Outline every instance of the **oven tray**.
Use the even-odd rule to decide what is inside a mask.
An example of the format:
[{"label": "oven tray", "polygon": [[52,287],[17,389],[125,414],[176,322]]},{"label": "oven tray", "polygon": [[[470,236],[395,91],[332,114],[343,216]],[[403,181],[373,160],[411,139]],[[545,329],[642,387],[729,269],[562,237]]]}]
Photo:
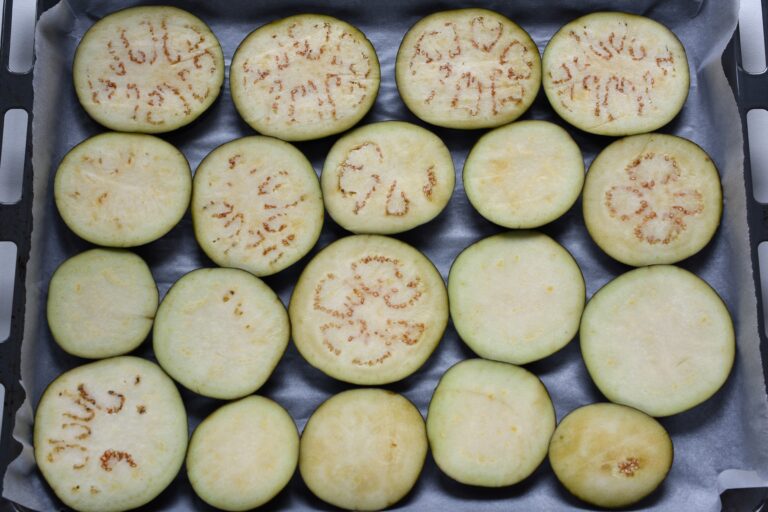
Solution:
[{"label": "oven tray", "polygon": [[[734,317],[738,339],[737,361],[729,381],[713,398],[692,410],[660,421],[673,436],[676,460],[665,484],[637,507],[661,510],[720,510],[719,474],[728,469],[768,471],[768,409],[764,376],[768,352],[760,306],[757,243],[768,239],[768,209],[753,199],[747,147],[742,137],[748,109],[768,107],[768,79],[746,74],[739,66],[738,38],[732,39],[738,13],[737,1],[641,0],[621,3],[607,0],[542,2],[535,0],[484,1],[474,3],[501,12],[527,29],[542,51],[550,36],[564,23],[587,12],[620,8],[649,16],[670,26],[687,48],[692,74],[690,95],[681,115],[660,131],[693,139],[709,152],[722,174],[725,202],[723,223],[713,241],[697,255],[680,264],[707,280],[723,297]],[[63,260],[90,247],[66,228],[55,210],[50,183],[58,161],[69,148],[104,129],[91,120],[75,100],[70,69],[74,49],[82,34],[97,18],[123,7],[150,3],[143,0],[70,0],[55,6],[55,0],[38,0],[40,17],[36,40],[37,63],[33,75],[7,72],[12,0],[6,0],[0,60],[0,108],[23,108],[35,118],[28,131],[22,198],[17,204],[0,205],[0,239],[16,242],[18,253],[10,338],[0,345],[0,379],[6,390],[0,447],[0,471],[5,472],[3,508],[53,510],[62,508],[33,465],[29,443],[32,408],[54,376],[85,361],[65,354],[52,340],[45,321],[44,306],[49,276]],[[288,0],[232,0],[225,2],[171,0],[165,3],[187,9],[207,22],[221,41],[228,64],[238,43],[253,29],[275,19],[307,11],[333,15],[359,27],[373,43],[381,60],[382,81],[377,103],[361,124],[395,118],[426,126],[440,136],[450,148],[457,171],[457,187],[446,210],[436,220],[397,237],[424,251],[446,278],[452,260],[466,245],[503,229],[482,219],[468,203],[459,178],[466,154],[484,131],[462,131],[429,127],[417,119],[403,106],[394,83],[394,59],[400,40],[410,26],[428,13],[467,5],[457,1],[395,0],[387,2]],[[417,510],[556,510],[588,508],[559,486],[546,460],[525,482],[507,488],[483,489],[460,485],[441,473],[430,457],[415,489],[393,509]],[[259,392],[286,406],[301,430],[313,410],[330,395],[352,387],[329,378],[307,364],[291,344],[272,377]],[[210,150],[234,138],[254,134],[236,113],[226,85],[210,110],[189,126],[162,136],[184,152],[193,169]],[[580,405],[604,400],[588,377],[576,341],[547,359],[527,365],[548,386],[559,418]],[[197,246],[188,214],[166,237],[136,250],[150,265],[162,296],[174,281],[193,268],[214,266]],[[540,229],[572,251],[586,277],[588,295],[629,268],[610,259],[589,240],[578,202],[564,217]],[[472,355],[450,325],[440,346],[420,371],[403,381],[384,387],[406,395],[424,413],[438,379],[449,366]],[[613,139],[581,133],[557,118],[542,92],[523,119],[548,119],[565,127],[581,147],[587,164]],[[311,254],[287,270],[265,279],[286,304],[301,269],[319,249],[347,233],[327,217],[322,236]],[[205,510],[209,508],[194,495],[183,471],[171,486],[144,510]],[[297,473],[287,487],[265,509],[330,509],[309,492]],[[190,416],[190,429],[222,403],[181,390]],[[296,144],[319,171],[335,137]],[[146,342],[135,353],[152,359],[151,343]]]}]

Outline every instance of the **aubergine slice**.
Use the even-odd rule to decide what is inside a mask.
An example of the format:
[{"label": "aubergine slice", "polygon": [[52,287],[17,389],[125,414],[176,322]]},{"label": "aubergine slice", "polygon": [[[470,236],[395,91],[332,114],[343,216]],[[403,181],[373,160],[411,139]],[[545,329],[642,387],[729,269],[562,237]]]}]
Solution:
[{"label": "aubergine slice", "polygon": [[387,390],[369,388],[346,391],[333,396],[316,409],[308,421],[301,437],[299,469],[304,482],[317,497],[333,505],[344,509],[369,511],[387,508],[400,500],[413,488],[423,468],[428,448],[424,422],[417,408],[403,396]]},{"label": "aubergine slice", "polygon": [[140,257],[128,251],[111,249],[92,249],[70,258],[60,265],[53,275],[49,285],[47,303],[47,319],[53,337],[63,350],[75,356],[97,359],[121,355],[132,351],[142,343],[150,332],[158,305],[158,289],[149,268]]},{"label": "aubergine slice", "polygon": [[712,239],[720,222],[723,203],[719,174],[711,159],[704,150],[689,140],[675,136],[655,133],[634,136],[621,139],[609,145],[594,160],[587,174],[583,194],[583,215],[588,232],[598,246],[610,256],[626,264],[636,266],[675,263],[695,254]]},{"label": "aubergine slice", "polygon": [[34,452],[38,467],[57,496],[69,507],[82,512],[118,512],[142,506],[156,497],[174,480],[184,461],[188,438],[187,416],[180,395],[170,378],[154,363],[136,357],[122,356],[84,365],[64,373],[49,385],[37,406],[34,428]]},{"label": "aubergine slice", "polygon": [[274,401],[260,396],[250,396],[221,407],[201,422],[192,435],[186,460],[188,478],[197,495],[207,503],[221,510],[234,511],[250,510],[269,501],[285,487],[293,475],[298,464],[299,450],[299,435],[295,424],[286,410]]},{"label": "aubergine slice", "polygon": [[503,15],[490,10],[473,8],[438,12],[421,19],[406,33],[398,52],[396,62],[396,79],[398,90],[407,107],[420,119],[441,127],[467,129],[495,127],[511,122],[523,114],[534,101],[541,85],[541,63],[538,48],[525,30]]},{"label": "aubergine slice", "polygon": [[274,21],[255,30],[241,43],[232,60],[230,81],[231,93],[236,108],[246,123],[260,133],[290,141],[311,140],[342,132],[355,125],[373,106],[380,84],[380,69],[375,49],[362,32],[344,21],[328,16],[316,14],[301,14]]},{"label": "aubergine slice", "polygon": [[149,135],[108,132],[87,139],[68,152],[59,165],[54,182],[54,199],[60,215],[69,228],[82,238],[94,244],[112,247],[131,247],[146,244],[163,236],[179,222],[189,206],[192,184],[192,176],[188,162],[180,151],[162,139]]},{"label": "aubergine slice", "polygon": [[705,401],[723,385],[731,370],[735,355],[735,338],[733,324],[727,308],[719,296],[707,283],[690,272],[674,266],[660,265],[632,270],[611,281],[593,296],[585,309],[580,328],[581,350],[588,372],[601,392],[611,401],[636,408],[652,416],[669,416],[689,409]]},{"label": "aubergine slice", "polygon": [[653,492],[664,480],[673,463],[673,446],[671,438],[662,425],[651,417],[633,408],[609,403],[598,403],[581,407],[571,412],[560,423],[553,434],[549,450],[549,460],[558,479],[572,494],[593,505],[608,508],[617,508],[632,505]]},{"label": "aubergine slice", "polygon": [[585,301],[585,283],[579,267],[568,251],[548,236],[534,231],[514,231],[491,236],[468,247],[457,257],[450,271],[448,288],[451,317],[459,336],[475,353],[484,358],[516,364],[525,364],[548,356],[564,347],[577,333]]},{"label": "aubergine slice", "polygon": [[521,481],[533,473],[546,457],[548,446],[556,421],[554,407],[546,389],[539,379],[527,370],[509,364],[479,359],[461,361],[448,370],[441,379],[430,402],[427,420],[427,430],[433,457],[440,469],[452,478],[465,484],[487,487],[498,487],[511,485]]},{"label": "aubergine slice", "polygon": [[168,374],[188,389],[205,396],[223,399],[239,398],[256,391],[269,377],[282,356],[288,343],[290,328],[285,308],[275,293],[262,281],[249,273],[236,269],[217,268],[193,270],[177,281],[165,296],[158,309],[153,332],[154,353],[159,363]]},{"label": "aubergine slice", "polygon": [[365,385],[385,384],[405,378],[423,365],[441,340],[448,321],[448,304],[445,286],[439,272],[427,258],[411,246],[392,238],[375,235],[355,235],[338,240],[325,248],[311,260],[302,273],[292,295],[289,308],[294,343],[301,354],[310,364],[332,377],[347,382]]},{"label": "aubergine slice", "polygon": [[597,12],[579,18],[563,26],[550,40],[543,54],[543,87],[551,105],[562,118],[579,129],[595,134],[617,136],[629,135],[653,131],[663,126],[673,119],[683,107],[688,94],[690,78],[687,57],[681,42],[666,26],[646,17],[618,12]]},{"label": "aubergine slice", "polygon": [[74,85],[79,101],[90,116],[102,125],[115,131],[154,133],[168,132],[190,123],[208,109],[218,96],[223,82],[225,65],[219,41],[203,21],[186,11],[168,6],[143,6],[125,9],[103,17],[86,32],[76,51],[73,66]]},{"label": "aubergine slice", "polygon": [[324,214],[323,204],[318,178],[310,163],[300,151],[288,143],[268,137],[253,136],[234,140],[215,149],[201,162],[195,174],[191,208],[196,239],[206,254],[220,266],[241,268],[259,276],[271,275],[290,266],[310,251],[320,235]]},{"label": "aubergine slice", "polygon": [[405,231],[425,223],[437,216],[446,206],[454,189],[455,173],[450,152],[443,142],[431,132],[414,124],[394,121],[369,124],[357,129],[339,139],[333,146],[326,159],[321,179],[324,202],[331,217],[344,228],[356,233],[392,234]]},{"label": "aubergine slice", "polygon": [[481,137],[470,152],[465,162],[463,173],[463,184],[469,201],[481,215],[490,221],[505,227],[514,229],[539,227],[557,219],[571,208],[581,192],[584,181],[584,164],[580,149],[567,132],[555,124],[544,121],[521,121],[494,130]]}]

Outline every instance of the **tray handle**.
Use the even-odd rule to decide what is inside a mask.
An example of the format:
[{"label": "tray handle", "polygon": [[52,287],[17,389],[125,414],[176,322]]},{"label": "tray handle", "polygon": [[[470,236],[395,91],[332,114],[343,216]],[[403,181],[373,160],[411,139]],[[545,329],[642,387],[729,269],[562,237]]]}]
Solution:
[{"label": "tray handle", "polygon": [[[763,304],[768,297],[763,297],[758,248],[762,242],[768,241],[768,205],[755,200],[749,141],[748,111],[755,109],[768,109],[768,71],[756,74],[747,72],[742,65],[742,51],[738,29],[725,51],[722,60],[724,70],[734,92],[740,115],[744,137],[744,176],[747,210],[747,221],[754,282],[757,293],[757,315],[761,357],[764,374],[766,378],[765,386],[768,393],[768,340]],[[768,510],[768,487],[729,489],[721,494],[722,512],[761,511]],[[768,0],[761,0],[763,27],[763,47],[768,49]],[[762,270],[768,272],[768,268]]]},{"label": "tray handle", "polygon": [[[744,138],[744,179],[746,190],[747,218],[754,283],[757,291],[758,327],[764,374],[768,377],[768,339],[763,311],[764,298],[761,289],[761,272],[759,264],[758,246],[763,242],[768,241],[768,205],[755,200],[749,141],[749,128],[747,120],[747,113],[754,109],[768,109],[768,72],[753,74],[746,71],[741,64],[741,47],[738,29],[725,52],[723,58],[724,69],[734,91],[742,123]],[[764,31],[764,45],[768,49],[768,0],[761,0]],[[768,380],[766,380],[766,390],[768,393]]]},{"label": "tray handle", "polygon": [[[32,136],[31,131],[33,94],[31,69],[23,73],[17,73],[10,70],[9,63],[13,8],[14,3],[27,0],[5,0],[3,7],[2,34],[0,41],[0,138],[4,130],[5,114],[10,109],[24,109],[27,113],[27,132],[22,175],[21,198],[13,204],[0,204],[0,241],[13,242],[16,246],[16,255],[10,329],[9,338],[0,341],[0,383],[5,389],[0,433],[0,475],[4,475],[9,464],[21,452],[21,445],[13,439],[15,415],[25,398],[25,393],[20,383],[20,350],[24,327],[26,266],[29,256],[32,221],[31,217],[32,195]],[[2,500],[0,510],[15,510],[10,504]],[[38,14],[43,2],[38,0]],[[3,482],[0,478],[0,493]],[[1,294],[9,290],[0,290]]]}]

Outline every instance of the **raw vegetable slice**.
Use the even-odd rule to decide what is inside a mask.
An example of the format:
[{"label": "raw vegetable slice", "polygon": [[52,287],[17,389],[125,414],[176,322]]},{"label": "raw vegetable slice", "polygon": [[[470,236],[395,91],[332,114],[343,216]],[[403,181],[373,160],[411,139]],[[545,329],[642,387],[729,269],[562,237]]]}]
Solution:
[{"label": "raw vegetable slice", "polygon": [[292,477],[297,466],[299,454],[299,436],[296,426],[286,410],[272,400],[259,396],[250,396],[220,408],[200,423],[191,438],[186,463],[188,477],[197,495],[207,503],[219,509],[230,511],[241,511],[250,510],[269,501],[283,489]]},{"label": "raw vegetable slice", "polygon": [[408,230],[425,223],[437,216],[446,206],[453,191],[455,179],[453,163],[448,149],[438,137],[426,129],[409,123],[391,121],[372,124],[358,129],[337,140],[325,161],[321,182],[325,204],[331,217],[344,228],[357,233],[393,234]]},{"label": "raw vegetable slice", "polygon": [[452,367],[442,377],[430,402],[427,420],[427,430],[433,457],[440,469],[454,479],[466,484],[488,487],[508,486],[521,481],[530,475],[546,457],[550,437],[555,428],[555,411],[546,388],[536,376],[522,368],[504,363],[475,359],[463,361]]},{"label": "raw vegetable slice", "polygon": [[150,332],[158,305],[158,290],[149,268],[139,256],[124,250],[93,249],[72,257],[60,265],[53,275],[49,285],[47,303],[47,320],[55,341],[68,353],[85,358],[104,358],[128,353],[140,345]]},{"label": "raw vegetable slice", "polygon": [[164,490],[176,476],[184,460],[188,437],[186,413],[180,396],[174,384],[156,364],[139,358],[123,356],[87,364],[64,373],[48,386],[37,407],[34,428],[34,453],[37,464],[46,480],[58,497],[69,507],[82,512],[108,512],[132,509],[148,503]]},{"label": "raw vegetable slice", "polygon": [[677,262],[697,253],[711,240],[719,224],[722,211],[722,192],[718,172],[709,156],[699,146],[683,138],[661,134],[646,134],[621,139],[606,147],[594,160],[586,177],[583,200],[583,210],[586,226],[595,243],[610,256],[628,265],[639,266]]},{"label": "raw vegetable slice", "polygon": [[91,137],[70,150],[59,165],[54,182],[54,199],[60,215],[69,228],[82,238],[95,244],[113,247],[130,247],[149,243],[164,235],[179,222],[189,205],[192,183],[190,168],[183,154],[173,146],[159,138],[148,135],[115,133],[111,132]]},{"label": "raw vegetable slice", "polygon": [[601,392],[611,401],[635,407],[653,416],[669,416],[696,406],[714,394],[725,382],[733,365],[735,350],[735,340],[732,320],[726,307],[718,295],[707,283],[688,271],[672,266],[663,265],[635,269],[616,278],[596,293],[585,308],[580,331],[581,350],[588,372]]},{"label": "raw vegetable slice", "polygon": [[191,209],[196,239],[205,252],[218,265],[244,269],[258,276],[271,275],[293,264],[310,251],[319,237],[323,222],[324,211],[318,178],[306,157],[291,144],[267,137],[252,136],[235,140],[216,148],[202,161],[195,174]]},{"label": "raw vegetable slice", "polygon": [[168,6],[141,6],[122,10],[101,18],[85,34],[76,51],[73,66],[74,85],[79,101],[91,117],[104,126],[117,131],[155,133],[168,132],[190,123],[206,110],[218,96],[224,79],[224,62],[222,50],[218,40],[203,21],[186,11]]},{"label": "raw vegetable slice", "polygon": [[467,157],[463,172],[463,183],[469,201],[482,216],[495,223],[510,228],[532,228],[541,226],[558,218],[571,208],[580,194],[584,181],[584,165],[580,149],[566,131],[555,124],[543,121],[522,121],[493,130],[479,139]]},{"label": "raw vegetable slice", "polygon": [[563,26],[550,40],[543,54],[543,86],[550,103],[560,116],[575,127],[591,133],[616,136],[637,134],[655,130],[671,121],[682,108],[688,94],[690,78],[686,53],[680,41],[668,28],[650,18],[618,12],[598,12],[581,17]]},{"label": "raw vegetable slice", "polygon": [[300,450],[299,467],[302,478],[312,492],[321,499],[335,506],[351,510],[379,510],[389,507],[404,497],[416,483],[423,467],[428,447],[424,421],[415,406],[402,396],[390,391],[379,389],[356,389],[337,394],[322,404],[310,417],[302,434]]},{"label": "raw vegetable slice", "polygon": [[545,357],[564,347],[576,335],[585,301],[585,283],[577,263],[565,249],[546,235],[533,231],[518,231],[494,235],[471,245],[458,256],[450,270],[448,287],[451,316],[458,334],[471,349],[483,358],[518,364],[525,364]]},{"label": "raw vegetable slice", "polygon": [[232,58],[230,85],[235,107],[246,122],[260,133],[292,141],[316,139],[341,132],[355,125],[372,107],[378,92],[380,80],[380,68],[375,50],[364,34],[350,24],[329,16],[314,14],[302,14],[281,19],[258,28],[245,38]]},{"label": "raw vegetable slice", "polygon": [[167,293],[158,310],[153,332],[154,353],[159,363],[168,374],[187,388],[205,396],[224,399],[238,398],[256,391],[268,379],[285,350],[288,342],[290,329],[286,311],[276,294],[259,279],[242,270],[217,268],[195,270],[180,278]]},{"label": "raw vegetable slice", "polygon": [[465,129],[496,127],[513,121],[526,111],[537,95],[541,82],[541,64],[537,46],[522,28],[504,16],[494,11],[473,8],[438,12],[421,19],[406,34],[399,49],[396,62],[396,81],[401,96],[407,107],[421,120],[443,127]]},{"label": "raw vegetable slice", "polygon": [[574,495],[587,502],[600,507],[615,508],[632,505],[653,492],[664,480],[672,464],[673,458],[673,445],[670,437],[662,425],[648,415],[629,407],[606,403],[599,403],[581,407],[573,411],[564,418],[555,430],[549,449],[549,460],[558,479]]},{"label": "raw vegetable slice", "polygon": [[294,342],[301,355],[311,364],[330,376],[346,382],[367,385],[391,383],[411,375],[423,364],[437,346],[447,325],[448,309],[446,289],[439,273],[427,258],[411,246],[392,238],[374,235],[357,235],[340,239],[326,247],[311,260],[302,273],[292,295],[289,307]]}]

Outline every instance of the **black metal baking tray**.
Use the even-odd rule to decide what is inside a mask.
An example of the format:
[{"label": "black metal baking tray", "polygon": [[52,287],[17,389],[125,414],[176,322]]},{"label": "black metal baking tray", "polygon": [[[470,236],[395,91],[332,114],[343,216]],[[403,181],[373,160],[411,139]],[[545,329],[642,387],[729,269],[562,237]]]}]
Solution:
[{"label": "black metal baking tray", "polygon": [[[13,3],[33,0],[5,0],[0,53],[0,114],[11,108],[23,108],[29,115],[27,133],[21,199],[15,204],[0,204],[0,240],[14,242],[17,247],[17,255],[10,335],[8,339],[0,344],[0,382],[6,388],[0,442],[0,474],[4,474],[11,461],[19,454],[21,447],[12,437],[16,413],[26,397],[20,383],[20,358],[22,338],[24,331],[27,265],[30,253],[33,197],[32,182],[32,107],[34,98],[32,69],[25,73],[10,72],[8,67]],[[760,275],[757,246],[768,239],[768,206],[754,200],[747,131],[746,112],[758,108],[768,108],[768,78],[766,74],[750,75],[741,66],[738,32],[728,46],[722,57],[723,66],[736,98],[745,136],[744,147],[745,164],[743,169],[747,200],[747,213],[752,273],[756,289],[760,290]],[[728,491],[721,496],[725,510],[755,510],[768,493],[767,489],[756,489],[751,491]],[[768,374],[768,344],[762,312],[762,298],[759,292],[757,298],[758,328],[764,373]],[[37,17],[55,4],[58,0],[37,0]],[[15,504],[2,499],[0,510],[24,510]],[[271,504],[272,509],[286,508],[286,502],[279,496]],[[768,20],[768,0],[762,0],[763,19]],[[161,503],[169,503],[168,495],[177,492],[172,489],[164,493]],[[505,494],[489,491],[495,496],[514,496],[515,492]],[[151,511],[162,504],[155,502],[145,509]],[[444,8],[444,2],[436,2],[434,11]],[[321,502],[309,499],[312,504],[324,508]],[[516,492],[525,492],[524,483]],[[355,2],[357,8],[364,8],[364,4]],[[3,121],[0,116],[0,134]],[[571,505],[579,503],[566,500]],[[410,236],[418,237],[422,232]]]}]

